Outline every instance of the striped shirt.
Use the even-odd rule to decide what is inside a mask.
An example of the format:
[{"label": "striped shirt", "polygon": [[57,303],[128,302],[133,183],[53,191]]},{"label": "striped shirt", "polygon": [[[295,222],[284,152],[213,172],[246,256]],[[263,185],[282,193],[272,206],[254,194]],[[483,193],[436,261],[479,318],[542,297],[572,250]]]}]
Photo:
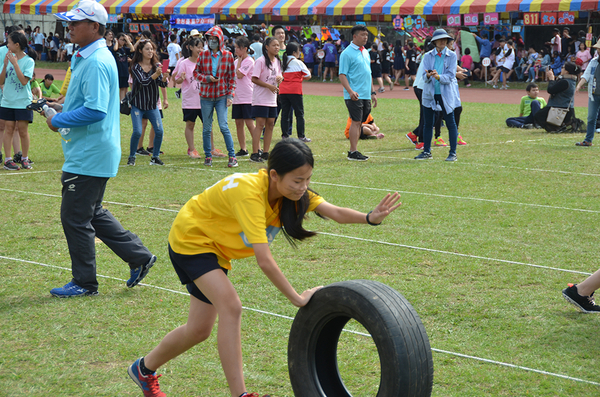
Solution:
[{"label": "striped shirt", "polygon": [[154,73],[151,68],[150,72],[145,72],[139,63],[133,65],[132,70],[132,76],[133,84],[132,93],[133,97],[131,101],[132,105],[141,110],[149,110],[156,109],[159,98],[159,87],[167,87],[167,82],[163,82],[161,76],[155,80],[151,77]]}]

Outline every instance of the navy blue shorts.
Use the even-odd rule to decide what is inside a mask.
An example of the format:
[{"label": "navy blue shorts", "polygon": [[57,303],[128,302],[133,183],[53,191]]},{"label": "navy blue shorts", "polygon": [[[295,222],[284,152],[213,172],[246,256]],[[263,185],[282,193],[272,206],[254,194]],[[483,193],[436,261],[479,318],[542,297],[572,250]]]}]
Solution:
[{"label": "navy blue shorts", "polygon": [[334,68],[335,66],[335,62],[324,62],[324,66],[327,68]]},{"label": "navy blue shorts", "polygon": [[277,118],[277,107],[259,106],[252,106],[252,112],[251,114],[252,118],[273,118],[273,119]]},{"label": "navy blue shorts", "polygon": [[10,108],[0,107],[0,119],[7,121],[24,121],[33,122],[33,111],[25,109],[14,109]]},{"label": "navy blue shorts", "polygon": [[239,119],[252,119],[252,105],[250,104],[233,104],[232,107],[232,119],[236,120]]},{"label": "navy blue shorts", "polygon": [[182,284],[185,285],[190,294],[205,303],[212,304],[208,298],[201,292],[194,282],[198,278],[211,271],[221,269],[227,276],[228,270],[219,266],[217,256],[213,253],[206,253],[194,255],[183,255],[174,252],[169,243],[168,250],[171,262]]}]

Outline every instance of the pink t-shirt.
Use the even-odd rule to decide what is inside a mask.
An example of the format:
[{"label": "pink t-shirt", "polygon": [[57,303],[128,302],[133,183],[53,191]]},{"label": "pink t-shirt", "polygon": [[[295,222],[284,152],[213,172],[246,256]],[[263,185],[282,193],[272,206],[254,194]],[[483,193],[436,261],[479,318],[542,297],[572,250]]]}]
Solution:
[{"label": "pink t-shirt", "polygon": [[182,109],[201,109],[200,100],[200,83],[198,80],[194,79],[193,72],[196,66],[195,63],[186,58],[186,59],[179,60],[173,72],[173,76],[177,78],[181,77],[182,73],[185,73],[185,78],[181,87]]},{"label": "pink t-shirt", "polygon": [[[271,64],[271,68],[267,68],[264,57],[261,57],[255,61],[252,77],[256,77],[260,80],[267,83],[267,84],[276,85],[276,77],[282,75],[281,67],[280,63],[277,59]],[[258,106],[277,107],[277,94],[272,92],[267,88],[255,85],[253,92],[252,103],[253,106]]]},{"label": "pink t-shirt", "polygon": [[[254,60],[252,56],[247,56],[242,63],[239,70],[245,76],[241,79],[237,78],[237,72],[236,75],[236,84],[235,95],[233,100],[233,104],[252,104],[253,93],[254,85],[252,82],[251,76],[254,69]],[[234,61],[234,70],[237,70],[237,66],[239,61],[239,58]]]},{"label": "pink t-shirt", "polygon": [[473,65],[473,61],[471,56],[469,55],[463,55],[461,59],[461,66],[465,69],[472,70]]}]

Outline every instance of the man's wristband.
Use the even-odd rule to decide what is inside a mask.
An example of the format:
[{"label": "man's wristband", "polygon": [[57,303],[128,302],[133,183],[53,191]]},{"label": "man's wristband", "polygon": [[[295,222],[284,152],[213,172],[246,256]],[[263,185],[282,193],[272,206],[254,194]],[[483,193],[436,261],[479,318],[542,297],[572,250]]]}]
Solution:
[{"label": "man's wristband", "polygon": [[376,93],[377,92],[373,91],[371,92],[371,96],[375,95],[376,97]]},{"label": "man's wristband", "polygon": [[381,221],[380,223],[372,223],[369,218],[369,216],[372,212],[371,210],[368,214],[367,212],[366,219],[367,223],[372,226],[377,226],[381,225]]}]

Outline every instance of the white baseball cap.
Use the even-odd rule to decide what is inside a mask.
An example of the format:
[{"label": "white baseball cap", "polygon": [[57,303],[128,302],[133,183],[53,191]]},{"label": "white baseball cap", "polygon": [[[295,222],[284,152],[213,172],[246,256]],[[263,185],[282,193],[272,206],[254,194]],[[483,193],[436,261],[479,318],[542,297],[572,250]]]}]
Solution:
[{"label": "white baseball cap", "polygon": [[96,22],[105,26],[108,20],[108,15],[106,9],[101,5],[95,1],[91,0],[81,0],[71,11],[54,14],[54,16],[61,20],[68,21],[73,21],[88,20]]}]

